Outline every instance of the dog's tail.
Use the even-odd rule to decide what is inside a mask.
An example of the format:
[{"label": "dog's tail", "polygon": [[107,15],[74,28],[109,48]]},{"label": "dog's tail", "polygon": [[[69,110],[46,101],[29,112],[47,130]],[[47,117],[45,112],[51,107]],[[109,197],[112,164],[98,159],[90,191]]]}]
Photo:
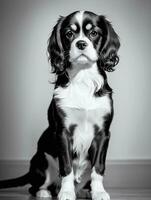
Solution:
[{"label": "dog's tail", "polygon": [[5,180],[1,180],[0,183],[0,189],[9,188],[23,186],[29,183],[30,183],[30,176],[29,172],[24,175],[17,178]]}]

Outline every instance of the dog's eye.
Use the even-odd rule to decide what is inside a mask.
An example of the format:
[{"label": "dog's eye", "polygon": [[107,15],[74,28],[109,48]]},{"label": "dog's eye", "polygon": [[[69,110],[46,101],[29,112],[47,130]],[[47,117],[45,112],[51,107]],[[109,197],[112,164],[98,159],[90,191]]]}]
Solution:
[{"label": "dog's eye", "polygon": [[92,31],[91,31],[89,35],[90,35],[91,38],[93,38],[97,36],[98,34],[98,32],[94,30]]},{"label": "dog's eye", "polygon": [[66,34],[66,36],[68,39],[72,39],[73,37],[73,32],[72,31],[68,31]]}]

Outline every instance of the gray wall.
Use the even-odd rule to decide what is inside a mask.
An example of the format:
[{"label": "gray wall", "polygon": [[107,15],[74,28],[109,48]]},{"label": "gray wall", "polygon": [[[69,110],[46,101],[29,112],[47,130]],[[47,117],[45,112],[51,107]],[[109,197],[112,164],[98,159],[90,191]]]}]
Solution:
[{"label": "gray wall", "polygon": [[48,83],[48,79],[50,79],[49,68],[46,55],[47,40],[51,30],[59,15],[66,15],[75,10],[90,10],[100,14],[105,14],[112,22],[121,39],[120,62],[115,73],[108,74],[109,82],[114,89],[115,111],[115,115],[111,129],[112,133],[108,156],[108,159],[151,159],[151,108],[150,104],[151,100],[150,79],[151,72],[150,59],[151,46],[150,42],[151,30],[151,1],[143,0],[115,0],[110,0],[103,1],[99,0],[87,1],[76,0],[72,1],[58,0],[53,1],[43,0],[0,0],[0,159],[29,159],[36,150],[36,143],[41,133],[47,127],[47,110],[52,94],[53,86]]}]

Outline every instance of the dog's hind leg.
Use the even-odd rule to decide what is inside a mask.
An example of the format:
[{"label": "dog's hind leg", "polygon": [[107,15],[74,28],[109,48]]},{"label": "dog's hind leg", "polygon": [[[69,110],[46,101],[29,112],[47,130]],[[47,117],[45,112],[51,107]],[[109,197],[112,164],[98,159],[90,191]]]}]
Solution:
[{"label": "dog's hind leg", "polygon": [[53,158],[53,157],[46,153],[45,154],[48,164],[48,166],[46,170],[45,171],[45,182],[40,186],[39,190],[36,194],[37,197],[51,197],[51,195],[50,190],[52,193],[53,196],[56,191],[57,193],[57,187],[59,187],[59,173],[58,175],[59,171],[58,160]]},{"label": "dog's hind leg", "polygon": [[30,170],[30,182],[32,186],[29,190],[29,191],[33,196],[44,197],[49,197],[51,196],[49,192],[48,190],[47,192],[47,188],[49,185],[49,172],[47,171],[48,167],[48,162],[46,157],[44,153],[40,152],[37,152],[34,156],[31,161]]},{"label": "dog's hind leg", "polygon": [[[31,176],[31,182],[32,186],[29,190],[30,193],[34,196],[41,197],[39,198],[45,197],[45,198],[49,197],[50,199],[51,195],[51,191],[52,189],[52,194],[53,196],[55,192],[53,191],[55,190],[54,186],[56,185],[55,182],[58,181],[59,176],[58,171],[58,161],[48,154],[46,153],[37,153],[33,158],[31,162],[31,166],[30,170],[32,175]],[[53,184],[53,188],[52,186]]]}]

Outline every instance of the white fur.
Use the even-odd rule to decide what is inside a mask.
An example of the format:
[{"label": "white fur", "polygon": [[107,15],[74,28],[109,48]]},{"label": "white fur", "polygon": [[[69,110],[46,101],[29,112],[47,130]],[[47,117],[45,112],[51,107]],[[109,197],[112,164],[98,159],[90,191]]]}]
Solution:
[{"label": "white fur", "polygon": [[78,158],[73,161],[73,165],[75,170],[74,178],[77,183],[80,183],[82,180],[82,176],[87,168],[89,167],[89,162],[87,161],[85,156],[86,154],[85,155],[81,154],[80,157],[81,158]]},{"label": "white fur", "polygon": [[93,167],[91,175],[91,191],[92,199],[95,200],[110,200],[110,196],[109,195],[105,190],[103,184],[103,176],[100,175],[96,173],[95,168]]},{"label": "white fur", "polygon": [[51,198],[51,196],[50,192],[46,189],[41,189],[36,193],[36,197],[41,198]]},{"label": "white fur", "polygon": [[71,26],[72,30],[76,31],[77,29],[77,25],[76,24],[72,24]]},{"label": "white fur", "polygon": [[82,29],[83,19],[84,11],[79,11],[75,16],[76,19],[79,24],[81,30],[80,31],[80,36],[82,33]]},{"label": "white fur", "polygon": [[75,196],[74,183],[74,178],[73,169],[70,174],[62,178],[61,188],[59,193],[58,195],[58,199],[61,200],[68,200],[66,199],[71,200],[75,200]]},{"label": "white fur", "polygon": [[[78,37],[74,40],[73,41],[71,44],[70,55],[70,62],[74,63],[74,61],[77,65],[77,63],[81,63],[83,64],[87,63],[91,61],[91,62],[95,62],[98,58],[97,53],[94,47],[93,46],[92,42],[85,36],[82,29],[83,23],[83,19],[84,11],[82,11],[78,12],[75,16],[76,20],[78,23],[80,27],[80,33]],[[78,40],[82,40],[84,41],[88,44],[86,48],[83,50],[82,51],[77,48],[76,45],[77,41],[80,41]]]},{"label": "white fur", "polygon": [[[87,157],[88,149],[89,149],[94,136],[94,132],[92,124],[88,122],[88,112],[86,112],[85,111],[84,116],[82,114],[80,123],[78,123],[78,128],[77,126],[74,134],[73,137],[73,151],[76,152],[78,157],[77,158],[74,163],[75,165],[75,178],[76,182],[81,182],[81,177],[88,165],[88,162],[86,158]],[[83,119],[82,120],[82,115],[83,117]]]},{"label": "white fur", "polygon": [[88,23],[86,26],[86,30],[90,30],[92,28],[92,24]]}]

